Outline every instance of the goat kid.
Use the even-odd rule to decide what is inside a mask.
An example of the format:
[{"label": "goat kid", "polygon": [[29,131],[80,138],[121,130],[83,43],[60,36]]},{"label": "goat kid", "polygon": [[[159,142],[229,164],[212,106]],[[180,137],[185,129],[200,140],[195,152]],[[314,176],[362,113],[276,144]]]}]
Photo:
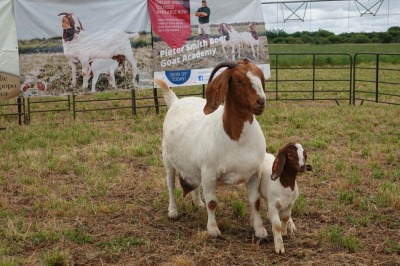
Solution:
[{"label": "goat kid", "polygon": [[116,89],[115,74],[115,70],[119,67],[121,67],[121,76],[125,69],[125,64],[124,66],[125,58],[123,55],[117,55],[112,57],[112,59],[96,59],[89,63],[89,67],[88,74],[84,77],[83,82],[83,87],[86,88],[88,87],[88,82],[92,74],[93,75],[91,91],[92,93],[96,92],[95,87],[100,75],[103,74],[107,75],[108,81],[112,88]]},{"label": "goat kid", "polygon": [[272,225],[272,229],[274,240],[274,246],[276,254],[284,254],[285,252],[282,235],[287,235],[287,231],[292,234],[297,230],[291,217],[291,211],[299,194],[296,178],[298,173],[312,170],[312,166],[306,164],[307,158],[307,154],[301,144],[288,143],[284,148],[280,149],[276,158],[272,154],[266,153],[264,159],[262,166],[260,192],[262,197],[268,201],[268,215]]},{"label": "goat kid", "polygon": [[[259,57],[259,53],[260,39],[256,31],[256,25],[253,21],[253,23],[249,24],[249,31],[247,32],[242,32],[240,33],[241,39],[241,44],[244,46],[250,46],[252,51],[253,57],[254,59],[258,59]],[[245,52],[243,48],[243,50],[243,55]]]},{"label": "goat kid", "polygon": [[[168,110],[164,121],[162,147],[163,160],[167,175],[167,182],[169,194],[169,201],[168,214],[170,218],[177,218],[178,212],[174,196],[175,182],[175,173],[179,172],[180,180],[185,194],[194,191],[194,199],[195,203],[202,205],[199,193],[199,186],[202,187],[208,214],[207,228],[209,235],[216,236],[221,234],[216,222],[215,213],[218,201],[215,193],[217,184],[225,184],[246,183],[251,211],[251,216],[256,237],[263,238],[267,237],[267,232],[263,225],[259,212],[260,198],[259,188],[260,184],[260,168],[265,152],[266,143],[260,126],[253,115],[261,115],[265,109],[264,76],[262,70],[248,60],[236,62],[224,62],[216,66],[211,73],[206,92],[206,100],[198,97],[189,97],[178,99],[174,92],[161,80],[154,80],[158,85],[164,89],[164,98],[168,106]],[[228,67],[219,75],[213,79],[216,72],[222,67]],[[220,105],[225,97],[225,105]]]}]

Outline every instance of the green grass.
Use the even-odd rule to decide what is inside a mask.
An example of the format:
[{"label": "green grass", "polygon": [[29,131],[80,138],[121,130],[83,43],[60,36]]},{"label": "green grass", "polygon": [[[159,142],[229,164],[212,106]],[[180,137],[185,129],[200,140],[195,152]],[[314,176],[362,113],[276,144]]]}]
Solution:
[{"label": "green grass", "polygon": [[[313,64],[313,54],[323,53],[320,55],[315,55],[315,62],[316,66],[342,66],[351,65],[351,58],[355,58],[357,65],[362,64],[370,64],[376,62],[376,57],[375,53],[388,54],[400,54],[400,48],[398,44],[338,44],[320,45],[298,44],[292,44],[288,45],[282,44],[269,44],[269,50],[271,63],[271,67],[276,67],[276,58],[273,54],[288,54],[286,55],[279,55],[278,62],[278,67],[309,66]],[[398,64],[400,61],[400,56],[380,55],[380,63],[393,64]],[[372,55],[365,55],[361,53],[372,53]],[[335,55],[328,55],[331,53],[338,53]]]},{"label": "green grass", "polygon": [[[246,189],[242,186],[222,187],[217,189],[218,200],[217,221],[223,235],[222,239],[210,239],[203,236],[207,221],[206,210],[192,205],[190,194],[185,199],[179,186],[175,191],[180,218],[171,221],[167,216],[168,199],[161,153],[162,126],[166,108],[160,107],[160,114],[155,114],[154,108],[140,108],[136,117],[127,109],[98,112],[78,113],[75,122],[70,112],[32,114],[31,124],[18,126],[14,118],[0,117],[0,124],[8,128],[0,133],[0,265],[26,265],[109,264],[130,265],[134,259],[137,265],[149,264],[154,265],[173,263],[177,256],[188,257],[197,265],[206,261],[212,264],[257,264],[260,260],[283,266],[292,263],[311,264],[318,260],[324,265],[334,265],[342,263],[341,259],[349,253],[356,253],[346,258],[350,264],[358,264],[357,257],[372,263],[393,263],[393,256],[399,255],[400,205],[400,136],[397,128],[400,123],[399,106],[368,103],[351,107],[347,101],[338,105],[333,101],[268,101],[266,112],[257,117],[266,139],[269,151],[275,153],[289,141],[303,143],[314,171],[299,175],[298,183],[301,193],[295,204],[292,216],[298,230],[295,238],[284,239],[287,251],[286,256],[274,256],[272,241],[257,246],[252,237],[254,233],[248,221],[249,213]],[[79,103],[79,108],[123,106],[124,102]],[[127,96],[129,92],[115,92],[78,97],[105,99]],[[307,70],[281,73],[284,78],[309,77]],[[175,89],[180,94],[201,92],[200,86]],[[344,75],[339,71],[332,70],[317,74],[322,78]],[[289,90],[305,87],[300,82],[282,87]],[[262,213],[265,226],[271,231],[264,204]],[[139,91],[137,97],[151,96],[153,91]],[[152,100],[139,100],[139,106],[153,104]],[[37,105],[31,107],[38,111],[48,107]],[[324,250],[310,253],[309,250]]]},{"label": "green grass", "polygon": [[[130,256],[138,257],[141,252],[156,255],[148,258],[151,264],[168,261],[175,248],[190,253],[196,262],[203,260],[201,247],[207,247],[207,254],[215,252],[227,243],[221,243],[214,249],[212,240],[199,240],[198,234],[206,229],[207,215],[204,209],[192,206],[190,194],[184,199],[180,187],[175,191],[178,207],[182,216],[173,221],[167,218],[168,193],[166,192],[165,175],[161,157],[162,124],[166,108],[162,107],[159,115],[145,111],[134,117],[129,114],[122,120],[91,122],[80,121],[51,124],[45,114],[36,117],[32,125],[20,126],[11,123],[2,133],[0,171],[0,251],[2,264],[30,264],[27,260],[31,253],[29,247],[38,246],[38,252],[30,259],[36,263],[54,264],[74,261],[84,263],[81,251],[97,253],[104,260],[112,258],[121,263]],[[268,102],[266,112],[257,118],[265,135],[268,147],[274,154],[289,141],[301,142],[307,151],[313,171],[299,176],[298,184],[301,194],[294,207],[292,216],[298,230],[296,238],[285,239],[288,249],[288,258],[299,256],[306,262],[312,257],[293,253],[293,247],[303,250],[303,244],[317,238],[325,253],[334,256],[338,252],[364,254],[376,254],[374,243],[382,243],[377,256],[398,253],[398,236],[389,237],[384,231],[400,229],[397,217],[400,211],[399,186],[399,140],[394,129],[400,123],[397,106],[369,104],[354,107],[347,104],[338,106],[333,102]],[[217,188],[218,199],[217,218],[220,229],[236,254],[244,247],[251,256],[259,257],[245,239],[249,239],[253,233],[248,221],[249,213],[245,186]],[[262,254],[273,254],[273,244],[269,242],[261,247]],[[264,206],[262,210],[266,228],[270,227]],[[316,222],[322,214],[326,223]],[[280,263],[284,264],[284,258],[274,257]],[[372,236],[370,230],[378,232]],[[238,263],[246,262],[237,258]],[[166,248],[172,245],[172,251]]]}]

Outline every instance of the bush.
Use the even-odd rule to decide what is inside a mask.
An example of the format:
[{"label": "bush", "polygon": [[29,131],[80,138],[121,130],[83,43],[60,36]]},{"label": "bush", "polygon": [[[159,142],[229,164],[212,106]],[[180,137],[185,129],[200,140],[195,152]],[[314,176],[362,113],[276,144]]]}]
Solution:
[{"label": "bush", "polygon": [[351,38],[351,42],[354,43],[371,43],[371,40],[364,34],[356,34]]}]

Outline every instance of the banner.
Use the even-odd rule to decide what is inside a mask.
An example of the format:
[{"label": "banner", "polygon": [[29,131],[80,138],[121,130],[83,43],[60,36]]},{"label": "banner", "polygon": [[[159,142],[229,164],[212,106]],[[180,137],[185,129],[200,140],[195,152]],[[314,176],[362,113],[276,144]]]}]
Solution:
[{"label": "banner", "polygon": [[55,0],[15,0],[15,12],[20,52],[21,83],[21,90],[24,96],[43,95],[60,95],[76,93],[89,93],[120,89],[127,89],[147,87],[153,87],[152,82],[153,71],[151,67],[151,30],[147,4],[146,0],[124,0],[104,1],[100,3],[96,0],[88,0],[84,1],[76,0],[67,1]]},{"label": "banner", "polygon": [[206,84],[213,68],[219,63],[226,60],[236,60],[247,58],[256,63],[263,71],[266,78],[270,78],[270,71],[267,39],[265,35],[265,27],[260,0],[232,0],[228,2],[213,0],[204,1],[176,0],[148,0],[153,33],[153,47],[154,77],[165,80],[169,86],[178,86],[200,84]]},{"label": "banner", "polygon": [[16,35],[16,26],[14,16],[13,8],[13,4],[12,0],[2,0],[0,3],[0,100],[4,100],[9,99],[15,97],[19,95],[19,86],[20,82],[19,77],[18,50],[18,47]]},{"label": "banner", "polygon": [[264,72],[267,79],[270,75],[268,45],[260,0],[232,0],[228,3],[216,0],[201,1],[183,0],[123,0],[103,1],[100,5],[97,0],[69,0],[0,0],[0,99],[6,99],[20,95],[31,96],[64,95],[147,88],[153,88],[153,77],[162,78],[171,86],[206,84],[213,68],[222,61],[247,58],[255,62]]}]

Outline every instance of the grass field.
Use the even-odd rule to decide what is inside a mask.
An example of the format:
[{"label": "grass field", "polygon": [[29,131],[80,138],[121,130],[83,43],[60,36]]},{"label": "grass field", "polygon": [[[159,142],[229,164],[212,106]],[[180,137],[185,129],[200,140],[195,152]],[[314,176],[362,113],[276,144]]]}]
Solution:
[{"label": "grass field", "polygon": [[[284,238],[287,255],[275,255],[271,229],[264,201],[261,212],[270,237],[264,241],[257,241],[250,223],[246,189],[242,186],[219,187],[216,192],[220,202],[217,213],[217,221],[223,237],[216,239],[208,237],[206,231],[207,215],[206,210],[193,207],[189,197],[183,199],[180,187],[176,193],[180,218],[171,221],[167,215],[168,197],[161,155],[162,124],[166,109],[162,106],[158,115],[150,108],[140,109],[138,115],[132,117],[130,109],[79,113],[76,121],[72,120],[71,112],[34,113],[30,125],[17,126],[15,117],[0,117],[0,126],[7,126],[0,134],[0,265],[246,265],[400,265],[400,119],[398,106],[369,103],[353,106],[346,104],[337,105],[334,101],[302,101],[284,102],[268,101],[266,112],[257,118],[262,127],[270,152],[276,154],[279,148],[290,141],[302,142],[314,171],[300,175],[298,182],[301,194],[294,208],[293,218],[298,230],[295,236]],[[328,52],[320,49],[340,49],[334,52],[348,53],[361,52],[400,52],[400,46],[358,45],[359,50],[350,45],[309,46],[283,45],[270,45],[270,53]],[[78,109],[124,106],[123,100],[79,104]],[[129,92],[116,91],[78,97],[83,98],[107,99],[129,96]],[[304,73],[295,70],[295,74],[282,71],[282,78],[308,78]],[[293,82],[282,88],[291,90],[304,87],[301,83]],[[139,91],[138,96],[152,95],[152,91]],[[327,76],[325,71],[320,78],[332,78],[334,70]],[[398,82],[398,78],[392,75],[384,79]],[[54,108],[64,107],[64,103],[55,103]],[[199,93],[198,88],[182,91]],[[44,104],[31,109],[40,111]],[[0,114],[8,108],[0,107]],[[367,76],[374,74],[365,70]]]},{"label": "grass field", "polygon": [[267,110],[258,119],[264,132],[269,150],[274,153],[288,141],[300,141],[307,150],[313,171],[300,176],[298,182],[301,194],[294,208],[293,218],[298,230],[295,236],[284,239],[287,255],[274,255],[271,227],[264,202],[262,213],[269,235],[267,241],[258,242],[250,225],[246,191],[243,186],[219,187],[216,192],[220,202],[216,217],[223,236],[217,239],[209,238],[205,232],[207,215],[205,210],[193,207],[189,198],[182,198],[182,189],[177,190],[178,206],[181,216],[176,220],[169,220],[167,214],[168,198],[161,156],[162,123],[166,108],[161,108],[161,114],[143,113],[130,119],[107,122],[77,122],[49,123],[46,113],[37,117],[34,123],[28,126],[11,125],[0,133],[0,265],[400,265],[400,120],[398,107],[379,104],[365,104],[361,106],[337,105],[332,102],[268,102]]}]

